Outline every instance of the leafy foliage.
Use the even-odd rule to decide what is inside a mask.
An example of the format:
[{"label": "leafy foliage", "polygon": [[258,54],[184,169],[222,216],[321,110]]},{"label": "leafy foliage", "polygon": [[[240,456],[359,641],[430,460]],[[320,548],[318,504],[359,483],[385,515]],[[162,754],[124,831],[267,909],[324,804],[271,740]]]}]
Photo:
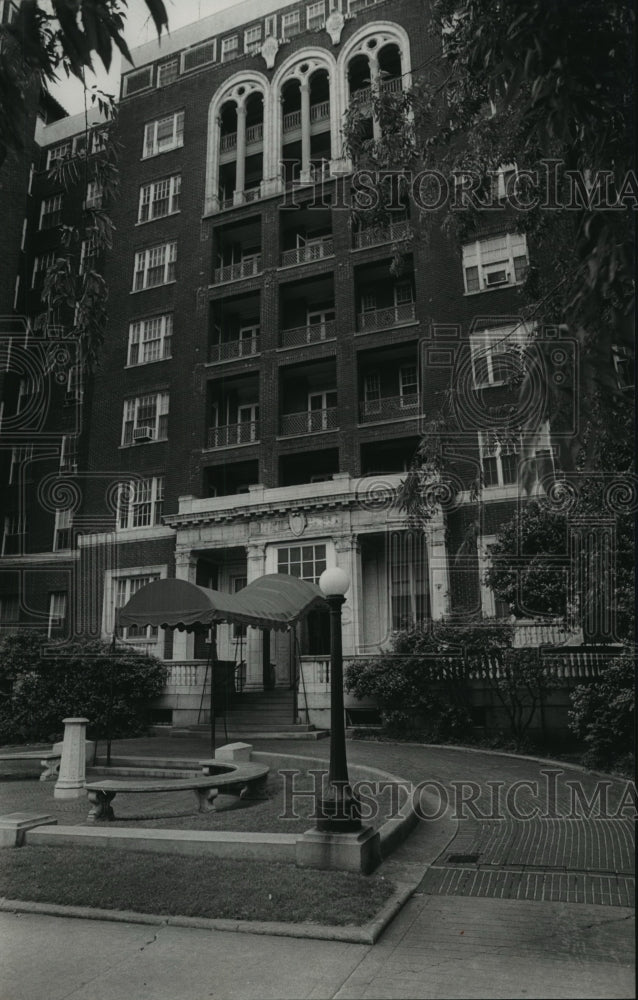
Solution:
[{"label": "leafy foliage", "polygon": [[634,657],[627,653],[611,661],[601,676],[587,685],[580,686],[573,692],[570,716],[570,727],[584,742],[587,748],[584,762],[590,766],[610,767],[632,759],[635,748],[635,698],[636,666]]},{"label": "leafy foliage", "polygon": [[62,720],[68,716],[83,716],[89,719],[88,732],[93,737],[136,735],[145,731],[149,721],[148,702],[163,691],[168,670],[160,660],[133,650],[118,648],[114,651],[104,642],[86,640],[54,649],[44,646],[44,636],[28,632],[20,632],[4,636],[0,641],[0,730],[3,742],[43,741],[61,738],[63,730]]}]

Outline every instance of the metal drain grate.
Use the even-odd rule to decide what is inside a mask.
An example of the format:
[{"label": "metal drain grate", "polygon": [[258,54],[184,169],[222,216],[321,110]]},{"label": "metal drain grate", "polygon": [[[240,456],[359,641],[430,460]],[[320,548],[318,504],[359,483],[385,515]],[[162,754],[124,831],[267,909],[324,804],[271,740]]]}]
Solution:
[{"label": "metal drain grate", "polygon": [[452,864],[474,864],[478,862],[480,856],[477,852],[472,854],[452,854],[447,858],[447,863]]}]

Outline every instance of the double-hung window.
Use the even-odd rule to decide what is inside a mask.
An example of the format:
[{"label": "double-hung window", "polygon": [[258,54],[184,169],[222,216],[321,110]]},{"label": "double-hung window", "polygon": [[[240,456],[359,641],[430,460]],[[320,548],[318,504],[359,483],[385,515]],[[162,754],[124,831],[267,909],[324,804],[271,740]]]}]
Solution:
[{"label": "double-hung window", "polygon": [[513,484],[517,482],[521,450],[521,443],[520,436],[516,432],[487,430],[479,432],[481,460],[483,483],[486,488]]},{"label": "double-hung window", "polygon": [[140,189],[138,216],[138,222],[147,222],[179,211],[179,204],[181,185],[181,176],[179,174],[143,185]]},{"label": "double-hung window", "polygon": [[133,291],[137,291],[169,283],[175,280],[176,272],[177,246],[176,241],[144,250],[136,253],[134,270]]},{"label": "double-hung window", "polygon": [[86,196],[84,204],[85,209],[98,209],[102,207],[103,197],[103,189],[101,183],[96,180],[88,181],[86,192]]},{"label": "double-hung window", "polygon": [[72,143],[70,139],[53,147],[48,151],[47,164],[47,168],[50,169],[56,166],[63,161],[69,158],[72,154]]},{"label": "double-hung window", "polygon": [[379,413],[381,409],[381,382],[379,372],[369,372],[364,377],[364,408],[366,415],[374,413]]},{"label": "double-hung window", "polygon": [[135,443],[147,442],[155,440],[166,440],[168,428],[169,396],[168,392],[157,392],[126,400],[124,404],[121,446],[128,446]]},{"label": "double-hung window", "polygon": [[312,544],[301,546],[283,547],[278,549],[278,573],[290,575],[312,583],[317,584],[327,565],[325,544]]},{"label": "double-hung window", "polygon": [[525,234],[506,233],[466,244],[462,248],[465,291],[469,294],[523,282],[526,278],[528,266],[528,254]]},{"label": "double-hung window", "polygon": [[416,363],[400,366],[399,373],[400,403],[401,407],[408,408],[417,406],[419,399],[418,369]]},{"label": "double-hung window", "polygon": [[47,271],[55,263],[56,256],[54,251],[49,251],[35,258],[34,263],[32,281],[32,287],[35,288],[41,284]]},{"label": "double-hung window", "polygon": [[[125,606],[135,593],[148,584],[160,579],[160,573],[147,573],[131,576],[116,577],[113,581],[113,605],[116,610]],[[122,639],[129,642],[155,642],[158,637],[158,628],[154,626],[128,626],[121,630]]]},{"label": "double-hung window", "polygon": [[221,61],[225,62],[233,59],[239,55],[239,37],[236,33],[235,35],[229,36],[223,39],[221,45]]},{"label": "double-hung window", "polygon": [[246,54],[254,54],[260,52],[262,41],[262,27],[260,23],[245,30],[244,35],[244,50]]},{"label": "double-hung window", "polygon": [[320,30],[324,27],[325,21],[325,0],[320,0],[320,2],[311,3],[307,9],[307,28],[309,31]]},{"label": "double-hung window", "polygon": [[290,39],[301,32],[300,12],[298,10],[291,12],[282,14],[282,37],[285,39]]},{"label": "double-hung window", "polygon": [[42,200],[39,224],[39,228],[42,230],[54,228],[61,224],[62,216],[62,207],[63,197],[61,193]]},{"label": "double-hung window", "polygon": [[95,269],[97,265],[97,260],[100,249],[98,245],[98,240],[97,233],[91,233],[88,238],[82,240],[81,247],[79,267],[79,274],[83,275]]},{"label": "double-hung window", "polygon": [[171,346],[173,322],[172,313],[158,316],[150,317],[131,323],[129,329],[129,338],[127,362],[128,366],[145,364],[171,357]]},{"label": "double-hung window", "polygon": [[146,124],[144,134],[144,146],[143,157],[147,158],[172,149],[182,147],[184,143],[184,111],[180,111]]},{"label": "double-hung window", "polygon": [[503,327],[471,334],[470,346],[474,384],[475,388],[504,385],[521,376],[524,362],[523,353],[530,336],[526,328],[520,326],[516,327]]},{"label": "double-hung window", "polygon": [[155,526],[161,523],[162,508],[164,493],[164,477],[160,476],[134,480],[121,484],[118,499],[118,512],[117,525],[119,530]]}]

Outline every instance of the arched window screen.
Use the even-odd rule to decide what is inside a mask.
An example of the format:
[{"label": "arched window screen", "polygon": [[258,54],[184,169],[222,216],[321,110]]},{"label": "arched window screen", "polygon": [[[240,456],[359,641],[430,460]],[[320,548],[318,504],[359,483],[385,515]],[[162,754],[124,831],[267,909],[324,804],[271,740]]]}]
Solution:
[{"label": "arched window screen", "polygon": [[408,531],[390,531],[388,538],[387,567],[388,571],[388,590],[390,602],[392,630],[402,630],[423,622],[429,618],[429,601],[427,543],[425,533],[417,530]]}]

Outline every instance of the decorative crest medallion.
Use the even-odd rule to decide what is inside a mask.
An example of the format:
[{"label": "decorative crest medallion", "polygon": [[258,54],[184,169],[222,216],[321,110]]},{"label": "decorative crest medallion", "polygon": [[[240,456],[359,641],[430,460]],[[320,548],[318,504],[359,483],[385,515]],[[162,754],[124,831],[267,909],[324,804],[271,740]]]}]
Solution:
[{"label": "decorative crest medallion", "polygon": [[261,54],[265,61],[268,69],[274,68],[277,55],[280,45],[279,40],[271,36],[270,36],[265,39],[261,48]]},{"label": "decorative crest medallion", "polygon": [[302,512],[291,512],[289,515],[289,525],[291,531],[295,537],[299,537],[304,533],[307,524],[306,515]]},{"label": "decorative crest medallion", "polygon": [[331,38],[333,45],[338,45],[340,41],[342,32],[345,24],[345,19],[343,14],[338,10],[334,10],[329,16],[326,22],[325,27]]}]

